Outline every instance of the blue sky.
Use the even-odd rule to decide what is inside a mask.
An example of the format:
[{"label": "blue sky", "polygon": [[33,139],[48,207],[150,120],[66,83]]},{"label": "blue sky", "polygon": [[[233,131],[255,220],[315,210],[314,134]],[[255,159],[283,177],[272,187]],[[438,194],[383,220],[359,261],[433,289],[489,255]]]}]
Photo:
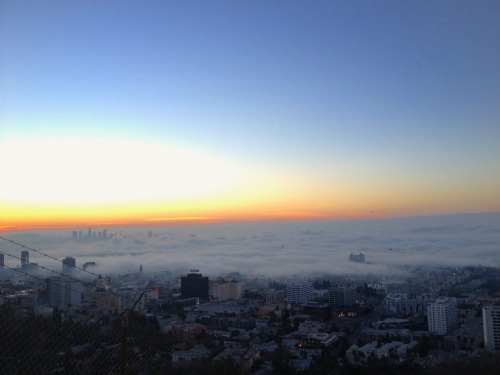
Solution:
[{"label": "blue sky", "polygon": [[[363,200],[387,181],[404,196],[416,193],[407,187],[414,177],[426,194],[418,197],[430,206],[447,195],[464,204],[450,202],[441,212],[484,211],[500,205],[493,191],[500,188],[500,25],[500,3],[496,1],[454,1],[330,1],[174,2],[168,1],[132,2],[4,1],[0,6],[0,142],[15,138],[70,136],[125,138],[185,148],[234,162],[239,170],[266,170],[274,176],[281,174],[286,178],[274,184],[286,186],[303,178],[324,191],[340,186],[340,190],[352,190],[345,180],[365,186],[359,193]],[[385,213],[427,213],[402,205],[386,209]],[[303,195],[307,185],[297,181],[297,195]],[[468,194],[455,189],[466,184]],[[388,198],[377,195],[372,198],[385,202]]]}]

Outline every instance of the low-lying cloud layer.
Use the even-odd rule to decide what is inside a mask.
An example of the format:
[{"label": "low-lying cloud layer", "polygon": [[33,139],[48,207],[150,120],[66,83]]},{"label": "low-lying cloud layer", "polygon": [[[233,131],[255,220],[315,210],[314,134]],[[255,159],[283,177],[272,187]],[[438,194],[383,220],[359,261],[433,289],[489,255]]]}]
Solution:
[{"label": "low-lying cloud layer", "polygon": [[[394,219],[378,219],[342,221],[276,223],[258,223],[145,228],[141,227],[107,228],[108,233],[117,233],[113,239],[104,241],[78,242],[71,240],[71,231],[6,232],[2,236],[11,239],[60,259],[69,256],[75,257],[79,268],[86,262],[93,261],[98,265],[92,272],[107,274],[132,271],[137,272],[141,263],[145,272],[171,271],[184,273],[193,268],[199,269],[202,273],[213,276],[235,271],[251,275],[284,276],[297,274],[326,273],[342,275],[353,274],[381,274],[397,273],[397,266],[410,265],[435,266],[500,265],[500,213]],[[30,261],[60,271],[62,265],[31,250]],[[0,240],[0,250],[20,257],[21,248]],[[349,262],[348,257],[351,252],[355,253],[364,252],[367,264]],[[20,260],[5,256],[5,263],[11,267],[19,266]],[[153,237],[148,237],[148,230],[153,231]],[[97,232],[103,228],[91,228]],[[85,234],[88,228],[77,228],[83,230]]]}]

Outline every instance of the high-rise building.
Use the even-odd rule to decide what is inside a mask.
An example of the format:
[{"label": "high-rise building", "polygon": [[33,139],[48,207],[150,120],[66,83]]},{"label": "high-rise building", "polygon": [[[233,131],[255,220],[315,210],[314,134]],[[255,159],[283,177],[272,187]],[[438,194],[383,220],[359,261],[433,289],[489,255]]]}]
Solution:
[{"label": "high-rise building", "polygon": [[61,262],[63,263],[62,268],[62,273],[64,274],[68,274],[68,275],[73,273],[76,266],[76,262],[75,258],[71,257],[67,257]]},{"label": "high-rise building", "polygon": [[349,261],[353,262],[364,263],[365,263],[365,256],[364,254],[360,252],[359,254],[355,254],[351,252],[351,253],[349,256]]},{"label": "high-rise building", "polygon": [[333,287],[328,290],[329,294],[329,300],[330,304],[333,308],[348,307],[352,307],[355,302],[356,293],[356,289],[351,287],[343,286],[339,286],[337,287]]},{"label": "high-rise building", "polygon": [[52,276],[47,279],[47,286],[48,302],[51,307],[57,308],[63,311],[71,311],[80,308],[82,303],[83,284],[81,281],[62,276]]},{"label": "high-rise building", "polygon": [[29,251],[25,250],[26,251],[21,251],[21,268],[26,268],[29,264]]},{"label": "high-rise building", "polygon": [[0,268],[3,268],[4,266],[4,254],[0,254]]},{"label": "high-rise building", "polygon": [[309,303],[312,297],[313,289],[314,289],[311,282],[300,281],[302,282],[293,282],[287,285],[286,290],[286,295],[287,303],[302,305]]},{"label": "high-rise building", "polygon": [[266,294],[265,296],[266,300],[266,304],[276,304],[283,303],[285,299],[285,291],[283,290],[279,290],[277,291],[273,289],[270,289]]},{"label": "high-rise building", "polygon": [[108,288],[108,285],[105,279],[101,278],[103,277],[99,275],[98,279],[95,280],[95,285],[96,289],[104,290]]},{"label": "high-rise building", "polygon": [[203,277],[201,273],[197,270],[191,270],[190,273],[185,276],[181,277],[181,294],[183,298],[198,298],[202,300],[207,301],[209,296],[209,284],[208,277]]},{"label": "high-rise building", "polygon": [[441,335],[445,335],[452,329],[458,325],[458,317],[457,302],[455,298],[445,297],[439,297],[435,302],[428,305],[428,328],[429,332]]},{"label": "high-rise building", "polygon": [[500,306],[484,306],[482,310],[483,319],[483,323],[484,339],[485,347],[491,350],[500,350]]},{"label": "high-rise building", "polygon": [[214,298],[220,301],[231,299],[241,299],[242,295],[242,282],[238,281],[231,277],[227,277],[222,280],[218,281],[213,288],[213,294]]},{"label": "high-rise building", "polygon": [[429,304],[435,302],[427,295],[421,295],[414,298],[408,298],[408,293],[388,293],[385,297],[384,301],[384,305],[387,310],[395,314],[402,314],[406,315],[420,313],[427,313],[427,307]]}]

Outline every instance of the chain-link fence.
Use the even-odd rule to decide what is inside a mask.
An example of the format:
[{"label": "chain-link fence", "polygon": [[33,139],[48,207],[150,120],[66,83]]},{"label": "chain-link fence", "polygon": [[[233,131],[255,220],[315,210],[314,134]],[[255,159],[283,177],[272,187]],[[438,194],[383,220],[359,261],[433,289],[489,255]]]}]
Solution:
[{"label": "chain-link fence", "polygon": [[[195,330],[185,333],[185,313],[183,307],[173,300],[159,302],[158,290],[151,289],[139,290],[128,285],[122,285],[72,264],[71,259],[59,260],[42,252],[0,236],[12,246],[20,246],[20,252],[0,250],[2,265],[0,281],[0,373],[13,374],[182,374],[198,373],[221,375],[248,372],[231,357],[222,357],[217,361],[212,360],[222,351],[221,342],[206,334],[206,326],[194,322]],[[60,264],[62,272],[30,262],[28,251],[33,251]],[[13,267],[5,264],[4,259],[16,260],[21,266]],[[161,321],[173,322],[166,330]]]}]

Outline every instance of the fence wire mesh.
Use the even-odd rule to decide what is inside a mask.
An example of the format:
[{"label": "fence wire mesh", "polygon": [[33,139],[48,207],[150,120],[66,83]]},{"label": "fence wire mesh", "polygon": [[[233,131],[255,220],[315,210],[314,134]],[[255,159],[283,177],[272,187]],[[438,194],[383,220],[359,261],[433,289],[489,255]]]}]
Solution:
[{"label": "fence wire mesh", "polygon": [[[185,374],[198,373],[218,375],[240,373],[240,369],[231,360],[209,361],[221,350],[203,331],[197,332],[195,343],[160,326],[160,320],[172,318],[182,325],[185,314],[181,305],[167,303],[162,307],[158,302],[158,290],[139,290],[126,285],[122,285],[61,260],[51,257],[40,251],[0,237],[12,245],[24,248],[18,256],[15,251],[0,251],[2,263],[0,282],[0,374],[100,374],[104,375],[121,374]],[[174,364],[172,352],[184,352],[198,343],[203,343],[206,351],[197,361]],[[34,251],[61,264],[62,272],[30,262],[25,251]],[[5,258],[20,261],[21,267],[12,267],[5,264]],[[18,282],[13,283],[13,275]]]},{"label": "fence wire mesh", "polygon": [[[430,362],[429,351],[445,347],[444,338],[423,335],[415,348],[407,352],[404,362],[393,350],[392,357],[376,358],[371,355],[361,367],[346,360],[350,341],[344,335],[333,345],[328,345],[316,335],[289,340],[295,345],[285,343],[286,337],[296,329],[301,318],[291,319],[291,311],[286,308],[279,312],[273,305],[263,326],[256,330],[257,315],[262,297],[258,292],[247,291],[242,301],[236,301],[233,312],[219,311],[220,307],[206,315],[196,313],[196,319],[188,318],[184,303],[143,278],[140,288],[76,267],[72,258],[58,259],[32,248],[1,237],[8,245],[0,249],[0,374],[90,374],[105,375],[206,374],[210,375],[241,374],[358,374],[362,373],[425,374],[469,373],[496,374],[500,363],[500,356],[479,350],[472,356],[428,367],[418,364]],[[315,322],[333,321],[331,308],[307,310]],[[29,250],[55,262],[53,267],[37,265],[29,260]],[[355,323],[345,326],[352,334],[350,343],[363,341]],[[393,341],[388,335],[380,340]]]}]

